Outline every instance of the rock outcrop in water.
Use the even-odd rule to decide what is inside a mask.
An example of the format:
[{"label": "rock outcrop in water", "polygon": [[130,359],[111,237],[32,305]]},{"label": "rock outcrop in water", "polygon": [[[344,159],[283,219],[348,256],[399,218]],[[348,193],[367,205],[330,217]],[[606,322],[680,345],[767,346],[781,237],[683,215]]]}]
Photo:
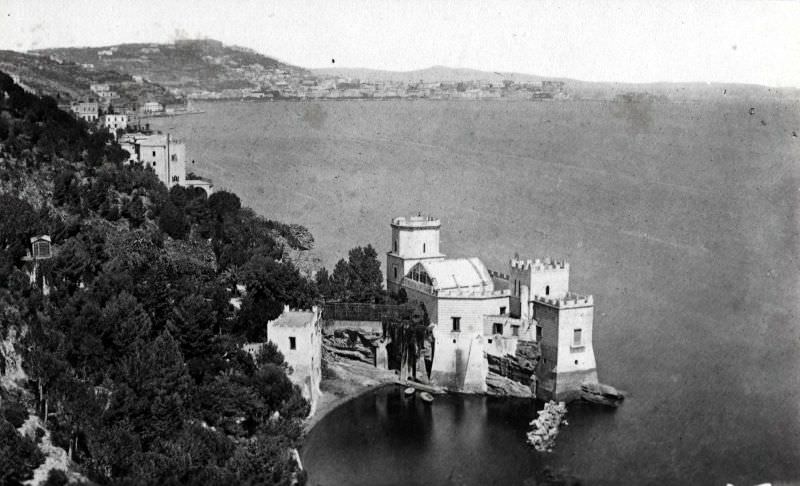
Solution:
[{"label": "rock outcrop in water", "polygon": [[566,421],[564,419],[567,411],[565,402],[556,402],[551,400],[545,404],[544,409],[537,412],[539,416],[530,423],[532,429],[527,435],[527,439],[529,444],[533,445],[536,450],[540,452],[551,452],[559,432],[559,426]]},{"label": "rock outcrop in water", "polygon": [[531,397],[535,395],[535,368],[541,356],[539,348],[535,341],[518,341],[515,355],[507,355],[500,357],[490,354],[486,355],[489,367],[489,372],[486,379],[487,389],[487,394],[502,396]]}]

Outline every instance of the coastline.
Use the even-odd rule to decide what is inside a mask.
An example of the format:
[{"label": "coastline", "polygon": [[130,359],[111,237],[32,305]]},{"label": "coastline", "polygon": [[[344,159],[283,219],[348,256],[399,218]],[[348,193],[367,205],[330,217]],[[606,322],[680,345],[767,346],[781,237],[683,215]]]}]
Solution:
[{"label": "coastline", "polygon": [[321,383],[322,394],[314,414],[310,416],[304,421],[303,428],[304,434],[308,434],[320,421],[335,409],[356,398],[372,391],[391,385],[399,385],[397,374],[393,371],[379,369],[365,363],[357,362],[336,361],[326,362],[328,371],[333,377],[323,379]]}]

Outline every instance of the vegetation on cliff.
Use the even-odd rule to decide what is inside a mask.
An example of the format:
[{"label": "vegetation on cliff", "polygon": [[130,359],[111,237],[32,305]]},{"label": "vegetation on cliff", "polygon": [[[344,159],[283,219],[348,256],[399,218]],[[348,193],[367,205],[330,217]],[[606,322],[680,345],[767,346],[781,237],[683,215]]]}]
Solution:
[{"label": "vegetation on cliff", "polygon": [[226,89],[251,88],[260,86],[253,80],[266,70],[279,69],[304,74],[306,70],[291,66],[246,48],[225,45],[221,42],[209,39],[188,39],[169,44],[146,43],[142,44],[124,44],[94,48],[83,47],[44,49],[36,52],[46,55],[53,55],[65,60],[82,64],[91,63],[100,69],[142,76],[150,81],[169,88],[177,88],[187,91],[218,91]]},{"label": "vegetation on cliff", "polygon": [[[58,110],[54,100],[25,94],[6,74],[0,75],[0,298],[2,337],[12,328],[25,331],[17,349],[22,353],[31,407],[42,417],[55,443],[65,449],[86,478],[101,484],[286,484],[303,477],[288,451],[300,441],[300,420],[308,413],[308,405],[287,377],[282,355],[273,350],[254,359],[240,348],[243,341],[264,340],[267,320],[277,317],[285,304],[304,307],[316,298],[316,289],[283,256],[279,235],[291,244],[298,228],[266,220],[241,205],[237,195],[221,191],[210,196],[178,187],[167,190],[150,169],[122,163],[121,151],[105,131],[90,132],[85,124]],[[42,460],[27,438],[20,436],[5,414],[0,414],[0,452],[4,482],[25,480]],[[50,234],[54,257],[37,263],[35,286],[29,279],[33,264],[24,258],[31,236]],[[4,395],[3,410],[20,409],[20,400]],[[229,303],[232,297],[241,297],[241,311]]]}]

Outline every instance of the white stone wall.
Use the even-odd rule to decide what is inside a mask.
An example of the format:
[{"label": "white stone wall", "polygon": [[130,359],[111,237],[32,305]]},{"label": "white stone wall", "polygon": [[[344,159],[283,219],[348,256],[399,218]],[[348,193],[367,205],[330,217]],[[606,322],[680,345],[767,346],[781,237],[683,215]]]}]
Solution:
[{"label": "white stone wall", "polygon": [[[439,247],[439,228],[412,228],[396,227],[392,226],[392,252],[403,258],[425,258],[435,256],[440,256]],[[396,250],[395,252],[395,242],[397,242]]]},{"label": "white stone wall", "polygon": [[486,393],[486,377],[488,373],[488,363],[484,356],[484,337],[476,334],[456,333],[442,330],[437,328],[433,331],[436,345],[431,371],[431,381],[435,384],[446,388],[450,390],[468,393]]},{"label": "white stone wall", "polygon": [[[566,373],[596,369],[596,362],[592,344],[593,324],[593,306],[587,307],[569,308],[558,311],[558,358],[556,368],[556,373]],[[581,329],[582,335],[582,346],[573,346],[574,329]]]},{"label": "white stone wall", "polygon": [[441,329],[449,331],[452,329],[452,317],[460,317],[460,329],[462,333],[478,334],[482,336],[484,332],[483,328],[484,316],[498,314],[501,307],[509,308],[509,299],[507,295],[488,298],[477,297],[473,298],[458,298],[442,297],[438,298],[437,320],[435,321],[431,317],[431,322],[435,322]]},{"label": "white stone wall", "polygon": [[[278,322],[273,321],[268,324],[268,339],[275,344],[284,356],[286,363],[293,369],[288,378],[301,388],[303,395],[309,402],[311,406],[311,414],[313,414],[321,394],[320,387],[321,378],[322,344],[321,330],[318,313],[314,318],[309,320],[307,326],[283,326]],[[295,340],[296,349],[291,349],[290,343],[292,336]]]}]

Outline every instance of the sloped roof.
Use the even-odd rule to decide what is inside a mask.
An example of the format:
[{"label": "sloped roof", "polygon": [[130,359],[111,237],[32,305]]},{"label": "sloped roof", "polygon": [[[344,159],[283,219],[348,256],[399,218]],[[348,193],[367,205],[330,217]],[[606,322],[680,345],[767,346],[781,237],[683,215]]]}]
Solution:
[{"label": "sloped roof", "polygon": [[461,288],[484,288],[487,290],[493,290],[493,283],[488,270],[481,260],[475,256],[471,258],[459,258],[439,260],[423,261],[418,264],[423,267],[433,283],[434,289],[439,290]]}]

